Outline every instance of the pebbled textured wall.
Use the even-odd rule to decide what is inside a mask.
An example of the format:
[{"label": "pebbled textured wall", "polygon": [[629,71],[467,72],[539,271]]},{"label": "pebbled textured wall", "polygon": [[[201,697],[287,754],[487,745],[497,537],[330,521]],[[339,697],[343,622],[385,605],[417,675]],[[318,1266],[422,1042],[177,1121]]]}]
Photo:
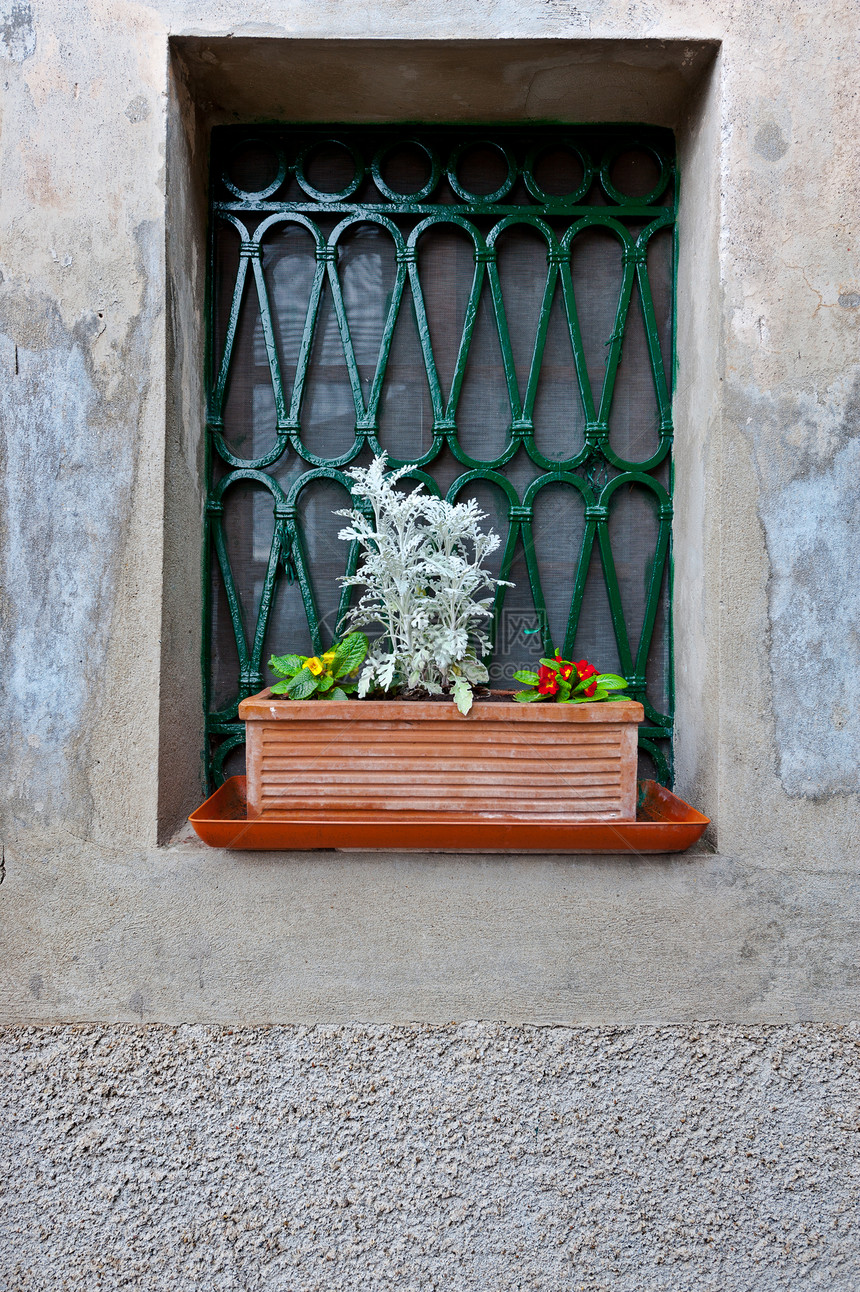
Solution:
[{"label": "pebbled textured wall", "polygon": [[113,1289],[296,1292],[515,1292],[797,1292],[801,1289],[856,1292],[860,1262],[860,1028],[800,1026],[580,1029],[464,1024],[446,1027],[107,1028],[16,1029],[1,1034],[0,1137],[4,1167],[0,1189],[0,1288],[5,1292]]}]

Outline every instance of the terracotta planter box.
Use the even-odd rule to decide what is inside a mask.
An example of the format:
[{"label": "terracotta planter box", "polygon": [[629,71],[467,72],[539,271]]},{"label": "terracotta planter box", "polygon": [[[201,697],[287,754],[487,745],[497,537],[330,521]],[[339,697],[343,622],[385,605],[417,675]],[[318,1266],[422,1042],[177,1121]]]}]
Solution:
[{"label": "terracotta planter box", "polygon": [[643,718],[643,706],[635,701],[576,705],[522,704],[507,698],[478,701],[464,718],[450,701],[291,701],[272,696],[268,689],[241,702],[238,715],[246,722],[248,819],[372,822],[395,826],[427,820],[466,824],[486,821],[531,823],[630,822],[636,819],[637,725]]}]

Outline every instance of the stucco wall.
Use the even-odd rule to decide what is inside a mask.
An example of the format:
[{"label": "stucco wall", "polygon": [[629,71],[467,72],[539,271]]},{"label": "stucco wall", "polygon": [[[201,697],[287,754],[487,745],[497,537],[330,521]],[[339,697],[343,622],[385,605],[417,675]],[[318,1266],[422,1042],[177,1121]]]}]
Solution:
[{"label": "stucco wall", "polygon": [[[4,692],[4,727],[10,746],[6,794],[11,827],[38,824],[88,837],[152,839],[175,826],[199,789],[196,647],[200,437],[199,314],[207,125],[236,115],[397,117],[529,119],[635,116],[676,126],[684,168],[679,315],[677,589],[679,783],[715,818],[721,848],[801,852],[812,838],[850,857],[860,733],[857,687],[856,588],[850,554],[854,514],[860,288],[849,218],[858,196],[851,4],[830,0],[804,4],[476,4],[278,5],[89,5],[3,0],[0,47],[4,68],[3,184],[4,637],[9,685]],[[813,659],[825,669],[825,695],[805,680]],[[48,653],[50,685],[38,662]]]},{"label": "stucco wall", "polygon": [[[92,952],[107,911],[142,934],[119,987],[103,997],[77,984],[39,1007],[122,1017],[127,983],[152,977],[154,946],[176,944],[178,912],[201,910],[199,879],[214,868],[229,876],[231,912],[253,904],[257,876],[313,893],[314,859],[233,862],[182,849],[150,852],[200,796],[199,615],[202,298],[207,127],[234,114],[377,116],[540,118],[639,114],[676,127],[683,169],[677,415],[676,603],[678,788],[712,816],[720,866],[703,857],[639,866],[649,910],[672,910],[680,887],[707,893],[697,944],[725,984],[737,982],[725,922],[775,929],[803,945],[788,994],[799,1017],[844,1007],[830,976],[831,950],[853,926],[860,704],[852,539],[856,514],[858,271],[848,218],[857,200],[857,97],[852,80],[852,5],[839,3],[732,5],[380,4],[358,11],[344,4],[225,7],[71,5],[3,0],[4,114],[2,142],[3,576],[6,904],[11,920],[9,1008],[26,1018],[34,1005],[23,984],[52,960],[70,985]],[[487,928],[503,928],[509,907],[527,901],[536,862],[511,859],[485,869]],[[598,907],[615,862],[550,864],[587,910]],[[410,859],[437,906],[448,911],[457,865]],[[218,922],[200,925],[197,941],[216,948],[224,983],[242,976]],[[641,950],[641,907],[625,906],[602,959],[624,954],[631,929]],[[176,885],[171,907],[140,912],[141,875]],[[386,923],[369,921],[363,964],[385,963]],[[393,858],[356,871],[396,890],[402,863]],[[240,937],[285,949],[277,916]],[[281,995],[260,999],[259,1018],[289,1016]],[[565,913],[552,902],[546,925],[570,944]],[[679,997],[667,985],[654,1013],[674,1018]],[[591,1005],[572,996],[559,1006],[566,1019]],[[167,991],[159,1008],[174,1018],[180,999]],[[626,1017],[624,994],[599,1007]],[[49,893],[71,895],[46,918]],[[446,924],[439,945],[455,944],[458,930]],[[724,1000],[750,999],[745,985]]]},{"label": "stucco wall", "polygon": [[[853,556],[858,517],[860,267],[851,224],[860,208],[854,1],[403,0],[226,3],[0,0],[0,365],[3,730],[0,1021],[38,1028],[4,1034],[5,1186],[19,1195],[0,1208],[0,1287],[510,1287],[616,1289],[850,1288],[856,1262],[856,1037],[839,1026],[857,1014],[860,597]],[[207,127],[236,113],[316,118],[641,118],[676,127],[683,170],[677,397],[676,616],[678,788],[715,819],[711,847],[674,859],[219,855],[188,839],[158,848],[200,794],[199,604],[201,293]],[[258,1031],[248,1023],[345,1024],[361,1018],[372,1028]],[[126,1030],[123,1024],[223,1023],[228,1031]],[[604,1024],[683,1023],[683,1028],[614,1034]],[[506,1019],[511,1027],[448,1031],[446,1023]],[[530,1029],[534,1023],[581,1024],[580,1031]],[[763,1026],[817,1019],[808,1029]]]},{"label": "stucco wall", "polygon": [[396,1028],[215,1028],[20,1029],[0,1041],[5,1076],[0,1095],[7,1164],[0,1183],[0,1287],[18,1292],[131,1287],[146,1292],[203,1289],[207,1292],[382,1292],[446,1288],[458,1292],[796,1292],[811,1288],[856,1292],[860,1158],[857,1130],[858,1033],[847,1029],[809,1027],[584,1029],[483,1027]]}]

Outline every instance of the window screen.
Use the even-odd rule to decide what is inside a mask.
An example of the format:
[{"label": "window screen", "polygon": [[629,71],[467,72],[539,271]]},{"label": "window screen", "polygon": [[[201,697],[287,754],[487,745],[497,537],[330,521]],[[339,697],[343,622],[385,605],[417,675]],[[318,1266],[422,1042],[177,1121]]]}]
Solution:
[{"label": "window screen", "polygon": [[642,774],[671,777],[671,407],[677,183],[672,133],[645,127],[351,128],[225,127],[213,132],[209,313],[205,683],[210,767],[215,780],[243,770],[238,701],[271,681],[264,664],[271,653],[319,651],[331,643],[346,605],[336,579],[356,557],[336,535],[343,522],[331,513],[350,504],[348,468],[385,449],[393,466],[412,462],[426,487],[455,500],[474,496],[505,541],[496,555],[496,573],[516,586],[499,590],[493,624],[491,686],[510,686],[512,673],[554,649],[626,676],[647,714],[640,731]]}]

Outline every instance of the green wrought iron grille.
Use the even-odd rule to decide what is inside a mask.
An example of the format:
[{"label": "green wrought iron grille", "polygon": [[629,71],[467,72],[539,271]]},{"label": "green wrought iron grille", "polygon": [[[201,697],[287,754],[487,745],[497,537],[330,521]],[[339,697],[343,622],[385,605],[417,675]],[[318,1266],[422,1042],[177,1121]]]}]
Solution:
[{"label": "green wrought iron grille", "polygon": [[495,686],[553,647],[623,673],[646,710],[639,741],[647,770],[667,784],[671,777],[671,412],[677,184],[673,135],[667,131],[637,126],[502,128],[220,127],[213,135],[208,303],[205,695],[210,773],[216,782],[239,767],[244,735],[236,705],[266,684],[265,661],[271,651],[326,649],[348,605],[336,576],[356,568],[357,552],[337,539],[336,508],[350,506],[348,468],[386,449],[393,467],[414,462],[416,479],[450,498],[477,496],[504,539],[496,572],[516,585],[497,591],[490,670]]}]

